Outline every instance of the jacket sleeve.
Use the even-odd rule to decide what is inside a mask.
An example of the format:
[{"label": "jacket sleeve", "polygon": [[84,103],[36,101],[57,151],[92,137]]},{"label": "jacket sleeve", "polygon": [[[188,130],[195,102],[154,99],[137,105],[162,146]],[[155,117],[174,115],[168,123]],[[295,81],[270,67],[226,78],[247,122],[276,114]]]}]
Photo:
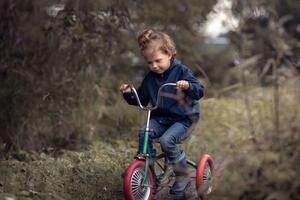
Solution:
[{"label": "jacket sleeve", "polygon": [[[147,106],[148,102],[149,102],[150,98],[147,91],[146,83],[146,79],[144,79],[141,85],[138,89],[137,92],[140,99],[141,103],[143,106]],[[123,96],[125,100],[126,100],[129,105],[138,105],[138,103],[135,95],[133,91],[130,92],[132,93],[123,93]]]},{"label": "jacket sleeve", "polygon": [[189,87],[185,92],[191,99],[198,100],[202,97],[203,97],[204,93],[204,87],[193,74],[191,70],[187,68],[183,68],[183,74],[181,78],[181,80],[185,80],[189,82]]}]

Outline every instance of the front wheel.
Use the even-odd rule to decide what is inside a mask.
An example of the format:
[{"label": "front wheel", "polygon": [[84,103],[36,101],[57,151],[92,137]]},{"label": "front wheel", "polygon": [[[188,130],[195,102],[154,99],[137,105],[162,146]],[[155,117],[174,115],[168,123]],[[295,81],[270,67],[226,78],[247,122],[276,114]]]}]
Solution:
[{"label": "front wheel", "polygon": [[212,179],[215,172],[214,169],[214,163],[212,158],[208,155],[203,155],[200,159],[198,163],[198,165],[196,173],[196,186],[197,192],[200,198],[202,199],[206,198],[204,197],[209,194],[212,190]]},{"label": "front wheel", "polygon": [[142,185],[145,172],[145,161],[140,160],[136,160],[130,164],[125,171],[123,178],[123,190],[124,196],[126,200],[151,200],[154,189],[153,176],[152,172],[149,167],[148,171],[147,182],[146,180],[145,185]]}]

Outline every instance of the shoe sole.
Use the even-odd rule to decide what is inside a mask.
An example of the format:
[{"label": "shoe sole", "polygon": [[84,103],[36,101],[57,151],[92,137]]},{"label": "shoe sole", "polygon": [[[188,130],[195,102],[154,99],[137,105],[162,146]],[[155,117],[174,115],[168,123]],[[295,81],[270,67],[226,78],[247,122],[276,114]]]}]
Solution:
[{"label": "shoe sole", "polygon": [[174,199],[178,199],[176,198],[180,199],[184,197],[185,197],[185,195],[187,191],[191,185],[191,181],[189,181],[183,191],[179,193],[173,193],[171,189],[169,193]]}]

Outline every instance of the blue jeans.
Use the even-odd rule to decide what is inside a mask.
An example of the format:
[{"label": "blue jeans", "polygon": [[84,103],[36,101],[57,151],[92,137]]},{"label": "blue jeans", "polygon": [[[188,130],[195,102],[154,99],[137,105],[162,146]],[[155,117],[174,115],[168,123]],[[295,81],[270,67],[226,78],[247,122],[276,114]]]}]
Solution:
[{"label": "blue jeans", "polygon": [[[185,160],[185,154],[183,150],[180,150],[176,144],[180,143],[182,141],[187,138],[188,134],[188,127],[183,124],[179,122],[177,122],[170,124],[165,124],[159,123],[159,121],[155,119],[151,119],[149,123],[149,127],[151,131],[149,134],[149,143],[150,155],[153,156],[155,155],[155,150],[153,149],[152,140],[155,139],[159,138],[160,144],[163,152],[165,152],[169,164],[175,164],[184,160]],[[144,138],[145,126],[139,133],[139,142],[138,153],[142,153],[143,149]]]}]

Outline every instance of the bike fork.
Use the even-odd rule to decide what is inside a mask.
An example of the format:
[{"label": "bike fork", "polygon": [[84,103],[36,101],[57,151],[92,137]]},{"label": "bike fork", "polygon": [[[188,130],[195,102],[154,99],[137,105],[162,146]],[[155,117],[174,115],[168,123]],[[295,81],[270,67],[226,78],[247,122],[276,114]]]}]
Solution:
[{"label": "bike fork", "polygon": [[149,151],[149,134],[150,130],[149,126],[150,120],[151,110],[148,110],[147,115],[147,121],[145,133],[144,138],[143,150],[143,154],[146,155],[145,168],[144,173],[145,171],[144,177],[142,182],[143,183],[141,184],[146,186],[146,182],[148,177],[149,163],[149,156],[150,158]]}]

